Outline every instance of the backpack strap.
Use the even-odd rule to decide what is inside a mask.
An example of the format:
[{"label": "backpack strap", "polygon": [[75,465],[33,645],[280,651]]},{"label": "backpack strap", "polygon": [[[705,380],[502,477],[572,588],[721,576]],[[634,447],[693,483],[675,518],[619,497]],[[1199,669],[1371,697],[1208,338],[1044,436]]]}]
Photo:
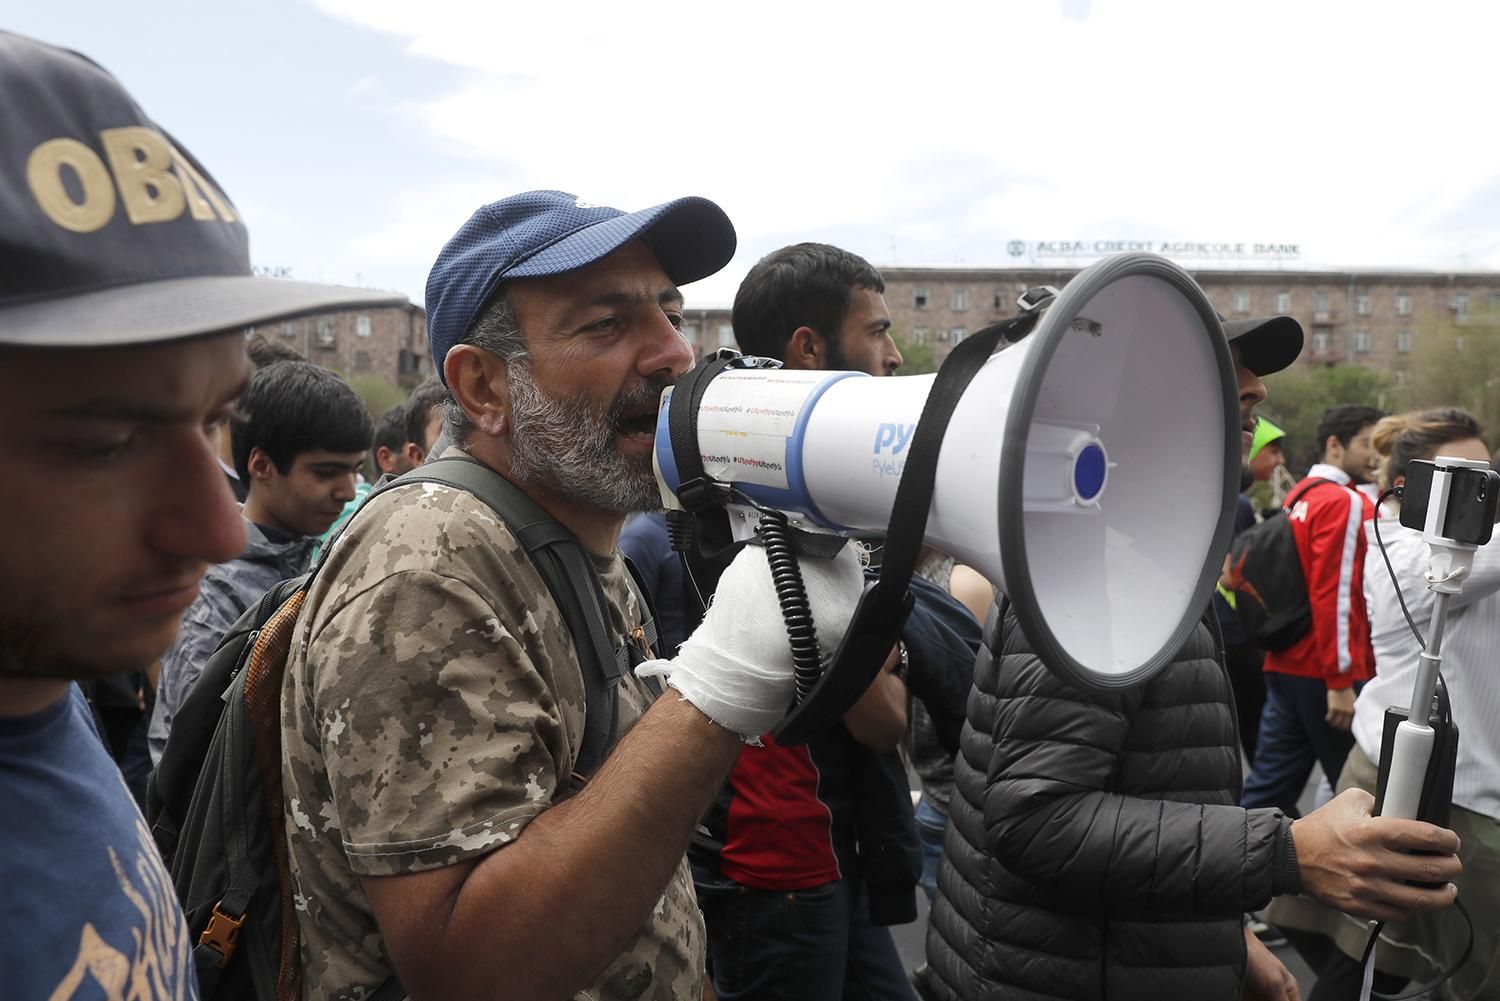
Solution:
[{"label": "backpack strap", "polygon": [[1319,486],[1327,484],[1340,485],[1336,481],[1321,477],[1316,477],[1304,486],[1294,490],[1292,494],[1288,496],[1282,507],[1282,511],[1289,511],[1292,505],[1303,498],[1309,492]]},{"label": "backpack strap", "polygon": [[395,975],[391,975],[377,986],[370,994],[366,995],[365,1001],[401,1001],[407,997],[407,993],[398,979]]},{"label": "backpack strap", "polygon": [[591,776],[603,760],[617,733],[618,680],[632,666],[629,643],[614,648],[609,639],[607,602],[596,569],[575,536],[503,476],[478,461],[464,457],[445,457],[430,461],[384,486],[426,482],[438,483],[468,492],[491,507],[504,521],[527,552],[562,612],[578,655],[585,688],[585,731],[575,763],[575,781]]},{"label": "backpack strap", "polygon": [[[220,760],[220,781],[228,792],[222,800],[227,882],[224,894],[214,907],[210,918],[193,949],[193,957],[204,996],[212,996],[222,971],[234,954],[238,934],[260,882],[260,875],[250,860],[245,828],[244,813],[248,808],[242,773],[251,757],[250,735],[244,731],[243,721],[232,707],[222,718],[226,744]],[[240,670],[231,686],[243,689],[246,672]],[[253,647],[253,639],[246,648]]]},{"label": "backpack strap", "polygon": [[[229,689],[248,662],[262,628],[286,601],[309,585],[311,573],[278,582],[232,625],[204,666],[201,675],[178,710],[168,748],[154,767],[148,782],[147,803],[144,812],[164,861],[170,866],[175,855],[178,837],[196,790],[199,771],[211,745],[222,714],[221,704],[229,700]],[[198,708],[205,703],[212,703],[212,712]]]}]

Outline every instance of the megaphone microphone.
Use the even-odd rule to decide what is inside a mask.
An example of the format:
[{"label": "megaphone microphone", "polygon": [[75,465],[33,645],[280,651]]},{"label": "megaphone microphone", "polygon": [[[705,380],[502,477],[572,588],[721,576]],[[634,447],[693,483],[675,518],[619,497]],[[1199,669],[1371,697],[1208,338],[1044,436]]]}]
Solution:
[{"label": "megaphone microphone", "polygon": [[[1212,306],[1189,275],[1162,257],[1132,253],[1106,259],[1078,273],[1055,298],[958,346],[937,375],[880,378],[844,371],[789,371],[754,361],[720,359],[680,380],[659,415],[654,462],[665,500],[692,510],[723,504],[737,539],[752,533],[761,508],[779,511],[798,530],[846,535],[886,534],[888,551],[929,545],[976,569],[1006,593],[1034,650],[1049,669],[1074,685],[1106,691],[1143,682],[1171,661],[1201,616],[1228,545],[1241,461],[1237,382],[1227,343]],[[843,716],[878,670],[889,643],[841,684],[827,672],[824,698],[805,692],[777,738],[790,743]],[[991,355],[1002,336],[1016,342]]]}]

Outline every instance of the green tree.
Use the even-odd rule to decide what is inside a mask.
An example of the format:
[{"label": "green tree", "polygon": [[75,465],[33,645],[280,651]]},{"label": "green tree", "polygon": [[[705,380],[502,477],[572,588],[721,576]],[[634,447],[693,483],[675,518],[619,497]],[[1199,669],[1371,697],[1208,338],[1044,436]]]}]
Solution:
[{"label": "green tree", "polygon": [[1469,314],[1460,321],[1451,317],[1436,318],[1419,329],[1412,355],[1410,375],[1400,394],[1402,408],[1417,409],[1458,406],[1471,412],[1487,430],[1500,430],[1500,311],[1486,310]]},{"label": "green tree", "polygon": [[1297,366],[1264,378],[1269,398],[1260,411],[1286,433],[1283,445],[1289,470],[1298,477],[1321,458],[1321,443],[1316,440],[1316,428],[1323,413],[1330,407],[1347,404],[1361,404],[1387,409],[1399,406],[1394,388],[1394,379],[1389,374],[1355,365],[1334,365],[1315,367]]},{"label": "green tree", "polygon": [[405,401],[408,394],[405,390],[378,375],[361,375],[349,380],[351,386],[367,407],[373,418],[377,419],[392,407]]},{"label": "green tree", "polygon": [[913,342],[906,337],[893,331],[892,337],[903,358],[903,364],[897,373],[901,375],[918,375],[936,372],[939,367],[934,350],[930,345],[924,343],[920,344]]}]

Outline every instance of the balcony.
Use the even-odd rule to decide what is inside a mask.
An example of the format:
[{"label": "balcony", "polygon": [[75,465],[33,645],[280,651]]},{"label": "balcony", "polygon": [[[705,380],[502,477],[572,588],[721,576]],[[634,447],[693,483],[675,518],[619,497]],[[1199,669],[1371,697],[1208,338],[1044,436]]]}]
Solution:
[{"label": "balcony", "polygon": [[1349,357],[1348,350],[1344,345],[1336,343],[1318,343],[1327,336],[1315,334],[1307,343],[1301,357],[1305,361],[1314,364],[1338,364],[1346,362]]}]

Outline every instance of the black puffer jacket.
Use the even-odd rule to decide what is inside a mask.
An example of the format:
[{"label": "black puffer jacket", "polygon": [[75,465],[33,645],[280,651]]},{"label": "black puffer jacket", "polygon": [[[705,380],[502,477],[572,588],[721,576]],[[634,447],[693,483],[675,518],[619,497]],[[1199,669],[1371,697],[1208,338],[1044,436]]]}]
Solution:
[{"label": "black puffer jacket", "polygon": [[1103,696],[1073,688],[1047,671],[1032,652],[1013,615],[993,608],[976,666],[956,771],[951,820],[927,941],[934,990],[942,999],[1041,1001],[1234,1001],[1247,967],[1241,914],[1266,904],[1273,894],[1296,891],[1296,864],[1287,821],[1279,811],[1238,808],[1241,768],[1229,683],[1210,614],[1170,665],[1146,685]]}]

